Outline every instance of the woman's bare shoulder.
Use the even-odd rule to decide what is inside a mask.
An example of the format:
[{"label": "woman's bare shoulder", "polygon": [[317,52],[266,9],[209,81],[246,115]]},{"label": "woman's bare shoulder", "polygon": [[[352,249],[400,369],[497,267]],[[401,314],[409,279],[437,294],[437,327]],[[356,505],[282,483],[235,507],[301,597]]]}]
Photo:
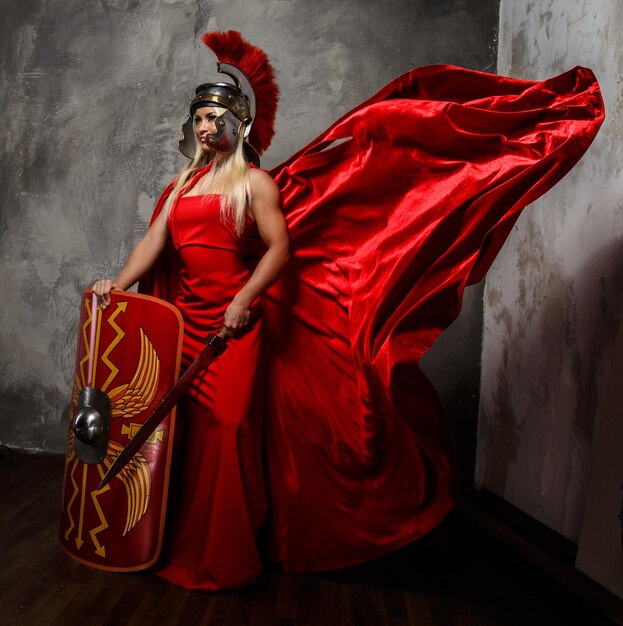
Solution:
[{"label": "woman's bare shoulder", "polygon": [[256,168],[251,168],[250,173],[250,180],[253,194],[255,195],[259,193],[262,194],[279,193],[279,190],[274,180],[266,171]]}]

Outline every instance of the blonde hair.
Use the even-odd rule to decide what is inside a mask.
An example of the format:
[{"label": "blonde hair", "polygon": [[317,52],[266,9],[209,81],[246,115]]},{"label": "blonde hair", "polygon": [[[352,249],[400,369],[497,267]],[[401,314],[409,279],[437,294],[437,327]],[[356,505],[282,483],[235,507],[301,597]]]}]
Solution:
[{"label": "blonde hair", "polygon": [[[250,167],[245,157],[243,140],[241,135],[234,150],[230,153],[209,152],[205,154],[194,133],[195,153],[193,159],[180,171],[170,195],[167,199],[163,209],[168,216],[177,198],[198,169],[212,163],[212,169],[198,181],[195,187],[197,195],[206,194],[220,195],[220,209],[223,222],[232,224],[237,235],[241,235],[244,229],[247,211],[252,201],[250,174]],[[227,109],[219,107],[214,107],[217,116],[223,114]]]}]

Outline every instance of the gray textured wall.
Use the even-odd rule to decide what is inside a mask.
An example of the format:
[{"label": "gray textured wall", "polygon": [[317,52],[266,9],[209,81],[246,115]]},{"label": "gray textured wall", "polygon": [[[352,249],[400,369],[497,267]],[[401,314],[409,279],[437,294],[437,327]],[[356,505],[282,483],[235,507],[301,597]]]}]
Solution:
[{"label": "gray textured wall", "polygon": [[623,183],[622,172],[623,100],[620,87],[623,81],[623,4],[618,0],[501,0],[498,71],[530,79],[544,78],[579,64],[593,68],[601,82],[606,108],[606,120],[595,142],[578,166],[551,192],[526,211],[486,280],[477,481],[533,516],[572,539],[578,539],[590,471],[595,422],[602,402],[623,299]]},{"label": "gray textured wall", "polygon": [[[199,35],[209,29],[239,29],[250,40],[265,49],[273,61],[284,96],[277,122],[277,137],[263,165],[275,165],[303,145],[341,114],[373,93],[394,76],[414,66],[441,62],[494,71],[498,0],[397,0],[389,1],[219,0],[214,2],[171,0],[140,2],[136,0],[2,0],[0,27],[0,105],[4,113],[0,145],[0,281],[3,304],[0,313],[0,442],[23,448],[62,451],[67,429],[62,414],[68,404],[77,330],[79,294],[98,276],[115,274],[144,230],[155,199],[183,162],[174,147],[193,86],[214,77],[212,56],[199,41]],[[466,299],[466,313],[428,359],[427,366],[460,426],[475,420],[481,319],[479,289],[474,289]],[[460,436],[468,466],[472,435]],[[457,342],[463,347],[464,364],[457,368],[455,352]]]}]

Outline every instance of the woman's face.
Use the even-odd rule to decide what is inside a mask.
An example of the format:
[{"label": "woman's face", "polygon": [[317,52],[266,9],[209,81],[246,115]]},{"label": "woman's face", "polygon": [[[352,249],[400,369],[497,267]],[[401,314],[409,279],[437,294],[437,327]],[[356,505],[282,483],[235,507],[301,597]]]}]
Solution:
[{"label": "woman's face", "polygon": [[205,106],[195,110],[193,117],[194,127],[197,139],[204,153],[209,152],[211,149],[208,142],[209,137],[216,133],[216,121],[218,116],[214,107],[210,106]]}]

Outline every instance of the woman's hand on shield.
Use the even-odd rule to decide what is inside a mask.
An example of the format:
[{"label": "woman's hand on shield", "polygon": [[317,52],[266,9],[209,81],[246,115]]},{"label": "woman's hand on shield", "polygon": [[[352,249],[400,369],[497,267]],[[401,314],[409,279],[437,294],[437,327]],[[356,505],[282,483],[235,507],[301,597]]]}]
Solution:
[{"label": "woman's hand on shield", "polygon": [[99,305],[104,311],[109,305],[111,300],[110,293],[112,289],[120,289],[111,279],[100,279],[95,282],[92,288],[93,293],[97,296]]}]

